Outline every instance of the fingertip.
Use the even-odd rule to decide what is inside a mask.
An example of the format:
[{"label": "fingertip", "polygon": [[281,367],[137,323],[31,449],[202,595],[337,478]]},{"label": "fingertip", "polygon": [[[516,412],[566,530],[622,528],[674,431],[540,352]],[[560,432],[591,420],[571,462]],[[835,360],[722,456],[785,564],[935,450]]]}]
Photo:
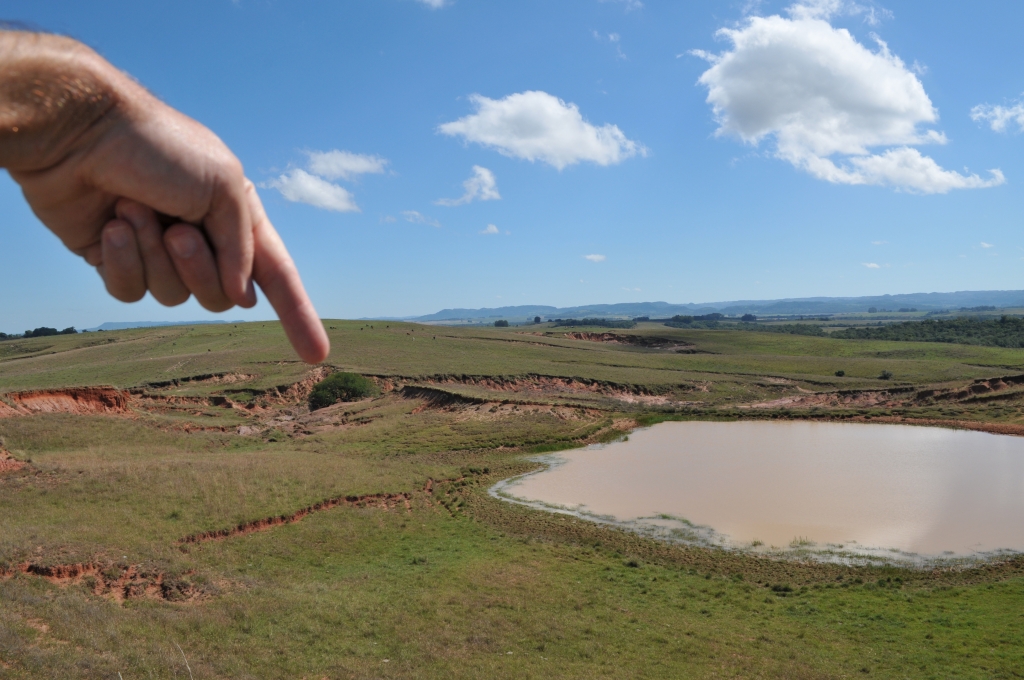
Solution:
[{"label": "fingertip", "polygon": [[293,342],[300,357],[308,364],[317,364],[326,360],[330,353],[330,342],[322,324],[318,318],[315,329],[311,327],[307,332]]}]

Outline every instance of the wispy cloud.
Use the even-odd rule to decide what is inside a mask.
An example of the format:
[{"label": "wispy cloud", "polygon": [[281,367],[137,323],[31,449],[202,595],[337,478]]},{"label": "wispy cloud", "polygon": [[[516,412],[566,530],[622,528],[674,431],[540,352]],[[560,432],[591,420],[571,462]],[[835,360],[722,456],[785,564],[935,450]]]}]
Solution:
[{"label": "wispy cloud", "polygon": [[379,174],[384,172],[389,161],[379,156],[357,154],[340,150],[306,152],[309,157],[308,168],[312,173],[328,179],[338,179],[351,180],[363,174]]},{"label": "wispy cloud", "polygon": [[294,169],[276,178],[265,182],[263,186],[276,189],[289,201],[303,203],[326,210],[340,212],[359,212],[360,210],[350,192],[344,188],[321,178],[310,174],[300,169]]},{"label": "wispy cloud", "polygon": [[621,47],[621,37],[618,33],[614,33],[603,34],[595,30],[592,33],[595,39],[600,42],[607,42],[615,47],[617,58],[625,60],[628,59]]},{"label": "wispy cloud", "polygon": [[440,9],[451,4],[452,4],[452,0],[417,0],[422,4],[426,5],[432,9]]},{"label": "wispy cloud", "polygon": [[276,178],[261,183],[261,187],[277,189],[288,201],[304,203],[326,210],[341,212],[360,212],[352,192],[328,180],[338,179],[353,180],[364,174],[384,172],[389,161],[381,157],[338,150],[326,151],[307,151],[308,161],[306,166],[308,170],[293,168]]},{"label": "wispy cloud", "polygon": [[481,234],[499,234],[500,232],[496,225],[492,224],[488,224],[487,227],[479,232]]},{"label": "wispy cloud", "polygon": [[486,201],[491,200],[497,200],[501,198],[496,186],[496,178],[490,170],[481,166],[473,165],[473,175],[463,183],[465,193],[459,199],[440,199],[434,202],[438,205],[451,207],[466,204],[476,200]]},{"label": "wispy cloud", "polygon": [[416,224],[423,224],[438,228],[442,226],[436,219],[431,218],[413,210],[408,210],[401,213],[404,219],[408,222]]},{"label": "wispy cloud", "polygon": [[1010,106],[982,104],[971,108],[970,117],[976,122],[987,122],[992,130],[996,132],[1006,132],[1008,125],[1015,124],[1018,132],[1024,131],[1024,102],[1018,102]]},{"label": "wispy cloud", "polygon": [[881,268],[879,264],[875,263],[862,263],[863,266],[870,269],[879,269]]},{"label": "wispy cloud", "polygon": [[592,262],[598,263],[606,261],[606,256],[601,254],[589,254],[583,256],[583,258]]},{"label": "wispy cloud", "polygon": [[641,9],[645,6],[641,0],[598,0],[602,3],[615,3],[623,5],[625,10],[627,13],[632,11]]},{"label": "wispy cloud", "polygon": [[980,242],[980,247],[986,249],[994,247],[994,245],[986,242]]},{"label": "wispy cloud", "polygon": [[616,125],[608,124],[598,127],[585,120],[576,105],[541,91],[525,91],[497,100],[476,94],[468,98],[476,108],[475,113],[439,126],[439,132],[492,148],[505,156],[548,163],[559,170],[585,160],[603,166],[616,164],[635,155],[646,155],[647,151],[643,145],[628,139]]}]

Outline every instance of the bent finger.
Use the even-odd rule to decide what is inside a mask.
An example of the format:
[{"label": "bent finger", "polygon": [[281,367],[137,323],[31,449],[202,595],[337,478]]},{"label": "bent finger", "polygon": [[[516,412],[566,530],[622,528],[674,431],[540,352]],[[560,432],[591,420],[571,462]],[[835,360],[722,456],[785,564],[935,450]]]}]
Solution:
[{"label": "bent finger", "polygon": [[144,267],[146,285],[155,299],[163,305],[174,306],[185,302],[190,296],[189,290],[181,280],[170,257],[165,246],[163,237],[164,231],[152,209],[134,201],[123,199],[118,202],[115,209],[119,218],[131,224],[134,229]]},{"label": "bent finger", "polygon": [[233,303],[222,290],[215,259],[212,252],[201,231],[193,225],[180,223],[170,227],[164,234],[164,242],[170,254],[176,270],[185,286],[189,289],[203,307],[214,312],[224,311],[232,307]]},{"label": "bent finger", "polygon": [[146,289],[144,270],[133,228],[129,223],[115,218],[106,224],[101,235],[101,245],[102,265],[99,269],[109,293],[118,300],[125,302],[134,302],[139,300],[145,295]]},{"label": "bent finger", "polygon": [[247,183],[250,211],[253,218],[255,249],[253,272],[254,278],[266,295],[279,317],[289,340],[300,357],[308,363],[314,364],[325,360],[330,351],[330,343],[322,323],[305,290],[296,267],[283,242],[267,218],[253,185]]},{"label": "bent finger", "polygon": [[236,304],[245,307],[252,307],[256,302],[252,279],[254,255],[254,244],[253,223],[246,195],[246,180],[239,165],[225,170],[225,176],[215,185],[212,204],[202,223],[215,252],[221,286],[226,296]]}]

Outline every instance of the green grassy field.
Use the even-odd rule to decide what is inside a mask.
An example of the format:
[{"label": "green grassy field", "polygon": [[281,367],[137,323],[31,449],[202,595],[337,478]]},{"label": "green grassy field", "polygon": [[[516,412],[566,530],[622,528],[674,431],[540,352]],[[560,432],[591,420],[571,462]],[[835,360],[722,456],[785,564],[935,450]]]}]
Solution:
[{"label": "green grassy field", "polygon": [[[850,340],[735,331],[680,330],[649,323],[614,332],[620,342],[577,341],[548,326],[496,329],[327,321],[334,351],[319,373],[294,360],[280,327],[273,323],[161,328],[0,342],[0,411],[24,413],[0,418],[1,447],[25,466],[0,475],[0,678],[187,678],[218,678],[736,677],[837,678],[846,677],[1013,678],[1024,669],[1024,561],[1014,560],[963,570],[933,571],[802,563],[655,542],[620,530],[503,503],[485,493],[494,482],[532,468],[525,454],[611,439],[640,424],[666,418],[800,418],[887,419],[1024,433],[1024,392],[1014,383],[988,380],[1024,372],[1024,351],[961,345]],[[24,392],[96,386],[127,390],[129,407],[121,413],[26,412]],[[303,401],[316,379],[333,369],[373,376],[382,396],[310,412]],[[822,405],[837,393],[853,397],[848,405]],[[301,514],[324,500],[328,509]],[[197,541],[206,532],[229,535]]]}]

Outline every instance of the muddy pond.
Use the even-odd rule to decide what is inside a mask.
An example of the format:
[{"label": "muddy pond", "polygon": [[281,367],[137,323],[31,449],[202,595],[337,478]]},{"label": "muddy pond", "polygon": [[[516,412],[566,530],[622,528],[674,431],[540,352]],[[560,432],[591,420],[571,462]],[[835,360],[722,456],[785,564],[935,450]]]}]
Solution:
[{"label": "muddy pond", "polygon": [[627,440],[539,457],[549,465],[545,470],[502,482],[492,489],[492,496],[596,521],[614,523],[672,540],[760,552],[796,552],[826,559],[928,562],[990,557],[1003,551],[1024,551],[1024,438],[978,432],[902,425],[743,421],[727,422],[667,422],[631,433]]}]

